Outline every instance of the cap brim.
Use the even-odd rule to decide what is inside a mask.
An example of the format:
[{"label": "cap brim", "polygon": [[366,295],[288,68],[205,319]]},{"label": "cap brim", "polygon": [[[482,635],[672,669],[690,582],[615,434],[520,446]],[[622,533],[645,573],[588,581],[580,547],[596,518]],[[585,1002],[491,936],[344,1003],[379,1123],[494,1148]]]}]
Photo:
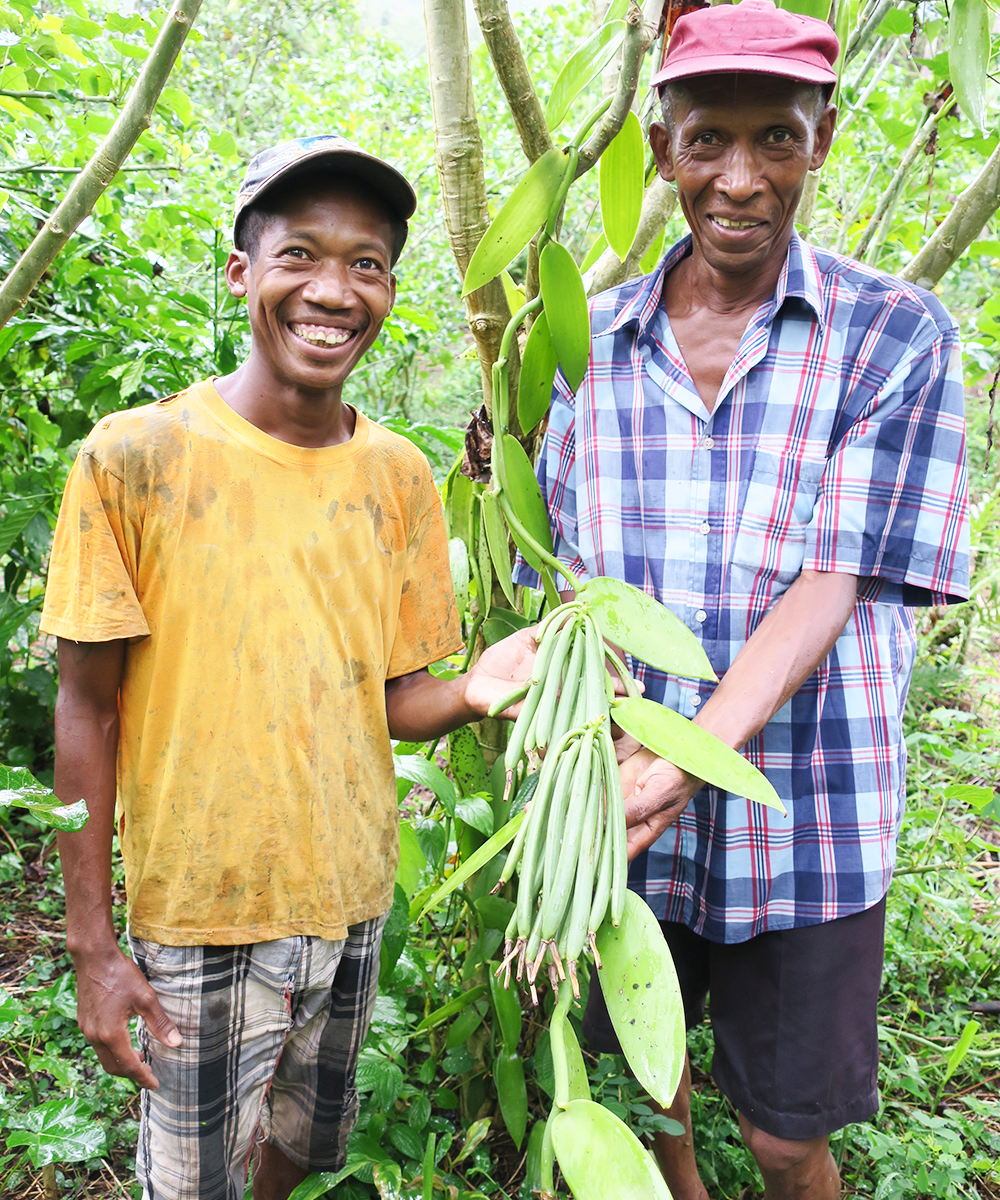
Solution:
[{"label": "cap brim", "polygon": [[834,70],[780,57],[741,54],[737,55],[708,55],[696,57],[688,57],[674,65],[667,65],[656,74],[651,81],[652,88],[675,80],[697,76],[725,73],[739,73],[764,74],[783,77],[806,83],[833,84],[838,80]]}]

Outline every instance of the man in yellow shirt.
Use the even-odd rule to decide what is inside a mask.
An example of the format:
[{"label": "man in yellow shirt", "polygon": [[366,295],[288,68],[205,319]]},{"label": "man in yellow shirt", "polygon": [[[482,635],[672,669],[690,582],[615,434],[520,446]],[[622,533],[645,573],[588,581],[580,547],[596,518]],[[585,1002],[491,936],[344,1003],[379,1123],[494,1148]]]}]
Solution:
[{"label": "man in yellow shirt", "polygon": [[[395,299],[394,267],[415,205],[412,189],[392,167],[339,137],[288,142],[254,158],[240,191],[226,279],[232,295],[246,298],[252,336],[249,357],[231,376],[196,383],[173,397],[103,419],[85,442],[67,483],[53,551],[42,629],[59,638],[60,687],[56,713],[56,792],[66,803],[85,797],[91,817],[83,832],[59,836],[67,903],[67,943],[77,969],[80,1025],[106,1069],[143,1087],[137,1173],[149,1200],[240,1200],[256,1146],[255,1200],[283,1200],[310,1171],[339,1167],[358,1108],[353,1072],[374,1004],[381,930],[391,903],[399,843],[390,739],[425,740],[473,720],[529,670],[535,643],[525,632],[490,650],[468,675],[444,682],[425,668],[461,646],[440,503],[425,458],[411,445],[342,402],[342,384],[376,337]],[[111,849],[116,821],[125,865],[133,962],[118,947],[111,912]],[[132,1016],[140,1016],[138,1054],[127,1033]]]}]

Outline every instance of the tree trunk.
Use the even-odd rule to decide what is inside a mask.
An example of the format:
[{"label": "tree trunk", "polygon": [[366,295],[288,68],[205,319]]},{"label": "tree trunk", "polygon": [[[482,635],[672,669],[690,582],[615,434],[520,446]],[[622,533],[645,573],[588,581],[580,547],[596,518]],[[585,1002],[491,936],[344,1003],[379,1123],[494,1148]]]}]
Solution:
[{"label": "tree trunk", "polygon": [[0,287],[0,328],[23,305],[40,278],[109,185],[141,134],[149,125],[152,112],[201,5],[201,0],[175,0],[121,112],[101,145]]},{"label": "tree trunk", "polygon": [[[424,0],[436,158],[448,237],[463,279],[473,252],[490,223],[483,172],[483,151],[472,86],[465,9],[462,0]],[[501,280],[496,279],[466,297],[468,320],[477,345],[482,373],[483,389],[488,408],[492,405],[491,369],[498,356],[501,337],[510,315]]]}]

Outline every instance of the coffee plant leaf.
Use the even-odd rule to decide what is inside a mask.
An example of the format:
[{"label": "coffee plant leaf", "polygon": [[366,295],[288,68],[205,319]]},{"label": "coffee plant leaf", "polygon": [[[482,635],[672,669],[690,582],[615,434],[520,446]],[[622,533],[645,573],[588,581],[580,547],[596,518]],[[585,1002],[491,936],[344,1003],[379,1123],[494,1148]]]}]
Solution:
[{"label": "coffee plant leaf", "polygon": [[952,0],[948,25],[949,42],[948,57],[950,76],[961,110],[984,135],[987,131],[986,112],[986,87],[991,45],[989,9],[986,0]]},{"label": "coffee plant leaf", "polygon": [[587,85],[600,73],[620,47],[625,34],[625,21],[620,19],[604,24],[579,47],[562,68],[553,86],[545,112],[546,122],[551,131],[557,129],[566,118],[574,101]]},{"label": "coffee plant leaf", "polygon": [[590,354],[590,324],[586,295],[580,272],[568,250],[557,242],[550,242],[541,253],[539,267],[540,286],[552,340],[562,371],[570,388],[574,393],[579,387],[585,374]]},{"label": "coffee plant leaf", "polygon": [[554,1115],[551,1124],[552,1143],[560,1169],[576,1200],[634,1200],[638,1196],[648,1200],[670,1200],[670,1194],[653,1160],[627,1126],[607,1108],[590,1100],[576,1099]]},{"label": "coffee plant leaf", "polygon": [[617,929],[606,919],[595,937],[603,966],[597,973],[612,1023],[628,1063],[649,1094],[660,1104],[668,1107],[674,1098],[684,1066],[686,1048],[682,998],[673,961],[658,922],[644,900],[632,891],[627,893],[624,914]]},{"label": "coffee plant leaf", "polygon": [[545,221],[565,173],[567,156],[561,149],[553,148],[537,159],[522,178],[484,234],[470,259],[463,284],[463,297],[483,286],[499,275],[525,247]]},{"label": "coffee plant leaf", "polygon": [[785,808],[771,784],[745,757],[714,736],[679,714],[653,701],[642,698],[632,697],[614,701],[611,707],[613,720],[623,729],[661,757],[698,778],[728,792],[732,796],[745,798],[775,809],[787,816]]},{"label": "coffee plant leaf", "polygon": [[611,642],[623,648],[635,657],[660,670],[684,677],[714,681],[716,677],[709,661],[695,635],[663,605],[637,588],[615,578],[600,576],[588,581],[580,590],[580,598],[584,599],[597,620],[603,635]]},{"label": "coffee plant leaf", "polygon": [[629,110],[621,129],[605,150],[599,162],[599,185],[602,225],[608,244],[621,261],[625,260],[636,234],[641,214],[644,189],[644,139],[640,122],[635,113]]},{"label": "coffee plant leaf", "polygon": [[551,336],[547,317],[544,310],[535,320],[528,335],[523,354],[517,394],[518,421],[525,434],[530,433],[544,417],[549,408],[558,360]]}]

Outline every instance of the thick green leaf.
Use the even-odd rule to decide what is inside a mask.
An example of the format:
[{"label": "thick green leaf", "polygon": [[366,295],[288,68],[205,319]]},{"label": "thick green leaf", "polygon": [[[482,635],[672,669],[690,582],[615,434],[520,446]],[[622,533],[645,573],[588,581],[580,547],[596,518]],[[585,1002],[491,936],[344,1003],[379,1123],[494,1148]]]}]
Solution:
[{"label": "thick green leaf", "polygon": [[494,1011],[499,1025],[504,1048],[509,1055],[515,1052],[520,1040],[522,1024],[522,1012],[517,987],[506,988],[495,974],[495,968],[491,965],[489,969],[490,988]]},{"label": "thick green leaf", "polygon": [[517,1054],[504,1051],[496,1055],[493,1066],[494,1079],[502,1117],[512,1139],[519,1151],[527,1128],[527,1097],[523,1064],[521,1059]]},{"label": "thick green leaf", "polygon": [[480,897],[474,901],[474,906],[482,918],[486,927],[501,931],[505,931],[514,909],[514,903],[501,897],[487,894]]},{"label": "thick green leaf", "polygon": [[86,802],[82,799],[69,806],[62,806],[53,791],[42,784],[25,768],[0,766],[0,811],[12,806],[26,809],[41,822],[61,832],[73,832],[82,829],[89,817]]},{"label": "thick green leaf", "polygon": [[602,231],[593,242],[584,259],[580,266],[581,274],[584,274],[596,263],[608,246],[607,239],[603,231]]},{"label": "thick green leaf", "polygon": [[[446,1042],[446,1048],[450,1050],[463,1045],[482,1022],[484,1014],[479,1007],[467,1006],[461,1014],[453,1021],[449,1030]],[[481,1007],[485,1010],[485,1003]]]},{"label": "thick green leaf", "polygon": [[467,1157],[481,1144],[488,1135],[491,1119],[487,1117],[472,1122],[466,1134],[465,1140],[461,1148],[451,1161],[453,1166]]},{"label": "thick green leaf", "polygon": [[507,534],[496,494],[488,490],[482,493],[482,521],[493,566],[498,581],[508,602],[513,606],[515,602],[511,566],[508,548]]},{"label": "thick green leaf", "polygon": [[[547,511],[534,469],[526,452],[518,440],[512,434],[505,434],[503,439],[504,485],[507,500],[512,506],[517,517],[526,530],[543,549],[551,553],[553,548],[551,529]],[[537,560],[533,552],[526,552],[526,558]],[[523,553],[526,547],[521,547]]]},{"label": "thick green leaf", "polygon": [[524,248],[545,222],[565,173],[567,156],[561,149],[553,148],[537,159],[517,185],[509,198],[488,228],[473,254],[466,271],[462,295],[466,296],[495,278]]},{"label": "thick green leaf", "polygon": [[450,568],[457,609],[460,616],[467,609],[469,598],[470,568],[469,556],[466,542],[456,537],[448,541]]},{"label": "thick green leaf", "polygon": [[393,756],[396,777],[428,788],[433,793],[449,816],[454,816],[456,804],[459,798],[457,788],[440,767],[423,756],[424,755],[410,755]]},{"label": "thick green leaf", "polygon": [[289,1200],[317,1200],[321,1197],[325,1196],[346,1179],[354,1176],[357,1172],[370,1163],[371,1159],[364,1155],[349,1154],[345,1165],[340,1171],[332,1172],[313,1173],[291,1192]]},{"label": "thick green leaf", "polygon": [[630,110],[621,129],[601,156],[599,167],[599,185],[602,225],[608,243],[620,260],[624,261],[635,237],[641,213],[644,188],[644,140],[639,118]]},{"label": "thick green leaf", "polygon": [[948,57],[950,76],[960,108],[983,133],[987,133],[986,114],[986,98],[987,72],[990,55],[989,9],[986,0],[952,0],[948,25],[949,39]]},{"label": "thick green leaf", "polygon": [[445,513],[449,537],[463,539],[467,544],[471,542],[472,532],[472,523],[471,512],[475,497],[473,482],[460,472],[461,458],[459,458],[449,474],[442,490],[445,497]]},{"label": "thick green leaf", "polygon": [[545,112],[545,119],[550,129],[555,130],[565,119],[573,102],[579,94],[603,69],[617,51],[624,37],[626,23],[622,20],[616,20],[603,25],[577,49],[563,67],[554,85]]},{"label": "thick green leaf", "polygon": [[585,1099],[576,1099],[554,1115],[551,1124],[552,1143],[559,1166],[576,1200],[670,1200],[670,1194],[654,1161],[635,1136],[620,1119],[601,1105]]},{"label": "thick green leaf", "polygon": [[509,308],[512,316],[516,313],[525,305],[526,299],[524,290],[516,284],[508,271],[504,270],[501,274],[501,278]]},{"label": "thick green leaf", "polygon": [[551,241],[541,253],[539,266],[540,286],[552,341],[563,373],[571,390],[575,392],[579,387],[586,371],[590,353],[590,323],[585,291],[580,273],[571,255],[563,246]]},{"label": "thick green leaf", "polygon": [[426,902],[416,919],[424,916],[480,869],[513,840],[524,817],[524,810],[522,810],[465,861]]},{"label": "thick green leaf", "polygon": [[946,1067],[943,1083],[947,1083],[966,1056],[979,1029],[979,1022],[970,1019],[965,1025],[958,1041],[950,1054]]},{"label": "thick green leaf", "polygon": [[477,985],[426,1016],[416,1027],[414,1032],[419,1033],[432,1028],[456,1016],[470,1005],[475,1003],[486,994],[487,988],[483,985]]},{"label": "thick green leaf", "polygon": [[677,713],[650,700],[630,697],[612,703],[612,716],[615,723],[661,757],[693,775],[734,795],[752,800],[786,813],[784,806],[766,777],[743,756],[709,733]]},{"label": "thick green leaf", "polygon": [[479,599],[481,616],[488,617],[492,604],[493,573],[492,569],[489,546],[485,531],[481,507],[480,507],[476,532],[476,561],[478,568],[478,583],[482,584]]},{"label": "thick green leaf", "polygon": [[523,354],[517,394],[517,409],[520,426],[525,433],[530,433],[548,412],[558,360],[551,337],[547,316],[543,310],[535,320],[528,335]]},{"label": "thick green leaf", "polygon": [[408,898],[412,898],[419,886],[420,877],[426,865],[426,860],[414,827],[409,821],[401,820],[399,825],[400,845],[400,856],[394,881],[402,887]]},{"label": "thick green leaf", "polygon": [[390,983],[397,963],[407,940],[409,927],[409,907],[407,894],[401,885],[397,882],[394,886],[394,900],[383,930],[380,948],[379,986],[384,988]]},{"label": "thick green leaf", "polygon": [[491,646],[518,630],[528,627],[533,623],[517,611],[505,608],[494,608],[482,627],[483,636],[487,646]]},{"label": "thick green leaf", "polygon": [[670,1106],[678,1087],[684,1065],[686,1046],[683,1004],[673,961],[658,921],[644,901],[635,892],[628,891],[622,921],[617,929],[606,919],[595,937],[603,966],[597,973],[612,1022],[630,1066],[651,1096],[663,1106]]},{"label": "thick green leaf", "polygon": [[596,618],[604,637],[650,665],[672,674],[695,679],[715,680],[716,676],[700,644],[694,634],[665,607],[638,589],[622,581],[609,577],[599,576],[587,582],[580,590],[580,595]]},{"label": "thick green leaf", "polygon": [[538,1192],[542,1190],[541,1167],[542,1150],[547,1122],[544,1118],[534,1122],[529,1136],[526,1157],[526,1168],[525,1185],[532,1192]]},{"label": "thick green leaf", "polygon": [[581,1050],[571,1023],[567,1019],[564,1023],[564,1046],[567,1063],[568,1083],[568,1094],[570,1100],[581,1099],[591,1099],[588,1074]]},{"label": "thick green leaf", "polygon": [[640,269],[645,274],[651,273],[659,263],[665,239],[666,231],[664,228],[656,237],[640,261]]},{"label": "thick green leaf", "polygon": [[23,1145],[36,1170],[52,1162],[75,1163],[98,1157],[107,1152],[107,1141],[105,1129],[91,1119],[91,1111],[79,1097],[52,1099],[30,1110],[18,1119],[18,1129],[5,1135],[8,1149]]},{"label": "thick green leaf", "polygon": [[451,772],[463,795],[470,796],[476,793],[489,791],[489,768],[486,763],[481,747],[472,728],[468,726],[464,726],[448,735],[448,755]]},{"label": "thick green leaf", "polygon": [[455,809],[455,817],[486,836],[493,833],[493,817],[492,806],[489,800],[479,795],[470,797],[462,797],[457,801]]}]

